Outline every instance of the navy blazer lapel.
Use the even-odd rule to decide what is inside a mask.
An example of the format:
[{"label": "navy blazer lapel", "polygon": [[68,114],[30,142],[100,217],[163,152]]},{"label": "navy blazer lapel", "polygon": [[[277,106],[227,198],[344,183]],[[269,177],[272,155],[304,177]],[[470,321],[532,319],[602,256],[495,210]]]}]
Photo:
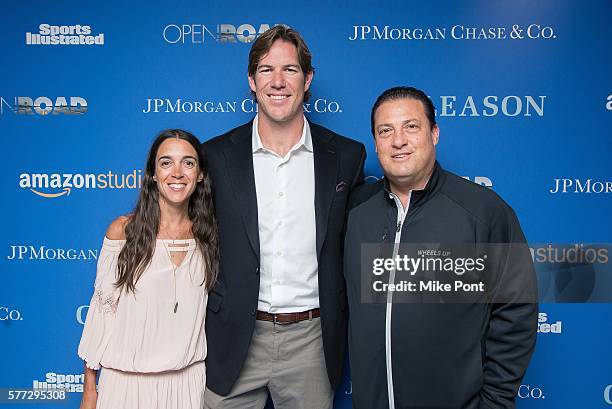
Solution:
[{"label": "navy blazer lapel", "polygon": [[257,258],[260,256],[259,241],[258,218],[257,199],[253,165],[252,144],[252,121],[246,126],[242,127],[235,133],[230,138],[231,143],[226,145],[225,150],[225,155],[230,182],[236,198],[236,204],[240,210],[247,234],[252,248]]},{"label": "navy blazer lapel", "polygon": [[329,212],[335,191],[335,187],[337,178],[337,168],[336,153],[327,136],[321,134],[316,132],[315,127],[311,126],[311,131],[313,146],[314,163],[315,185],[315,207],[316,229],[316,238],[317,258],[319,258],[320,252],[326,236]]}]

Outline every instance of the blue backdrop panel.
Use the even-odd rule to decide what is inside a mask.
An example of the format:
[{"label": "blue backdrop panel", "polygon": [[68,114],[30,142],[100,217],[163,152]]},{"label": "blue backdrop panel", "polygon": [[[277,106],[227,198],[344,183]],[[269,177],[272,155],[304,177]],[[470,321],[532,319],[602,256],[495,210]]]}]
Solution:
[{"label": "blue backdrop panel", "polygon": [[[612,4],[608,1],[419,2],[307,2],[299,6],[280,2],[151,1],[144,5],[117,1],[86,5],[81,2],[3,2],[0,6],[0,42],[3,58],[0,94],[0,125],[7,168],[1,173],[4,220],[0,277],[0,388],[61,384],[78,392],[82,386],[82,363],[75,354],[94,281],[97,254],[106,227],[114,217],[132,210],[147,149],[158,131],[168,128],[185,128],[205,140],[252,119],[256,108],[249,94],[246,71],[249,42],[261,31],[278,23],[298,28],[310,46],[316,71],[307,115],[310,119],[367,145],[366,174],[381,176],[369,129],[370,108],[378,94],[394,85],[412,85],[425,90],[435,103],[441,133],[437,156],[445,168],[494,189],[515,209],[530,243],[609,243],[612,229],[610,172],[612,109],[610,27]],[[611,307],[609,303],[560,303],[542,304],[537,349],[517,398],[519,408],[597,408],[612,406]],[[336,396],[336,408],[351,408],[349,371]],[[68,404],[45,404],[49,407],[78,407],[80,393],[74,392]],[[71,35],[84,44],[34,44],[66,41],[58,36]],[[607,259],[598,261],[594,268],[606,268]]]}]

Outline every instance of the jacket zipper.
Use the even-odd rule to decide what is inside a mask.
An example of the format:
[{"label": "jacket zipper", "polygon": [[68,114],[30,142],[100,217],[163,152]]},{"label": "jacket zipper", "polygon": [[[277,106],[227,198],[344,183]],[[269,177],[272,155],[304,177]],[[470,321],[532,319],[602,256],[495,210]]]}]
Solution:
[{"label": "jacket zipper", "polygon": [[[387,299],[385,323],[385,353],[386,363],[387,385],[389,409],[395,409],[392,366],[391,345],[391,326],[393,298],[393,292],[388,291],[387,295]],[[394,200],[397,208],[397,225],[393,250],[393,259],[395,259],[398,253],[401,237],[401,229],[407,213],[404,209],[400,200],[394,193],[389,193],[390,197]],[[391,271],[389,277],[389,284],[394,284],[395,278],[395,266]],[[412,191],[409,191],[406,209],[409,209]]]}]

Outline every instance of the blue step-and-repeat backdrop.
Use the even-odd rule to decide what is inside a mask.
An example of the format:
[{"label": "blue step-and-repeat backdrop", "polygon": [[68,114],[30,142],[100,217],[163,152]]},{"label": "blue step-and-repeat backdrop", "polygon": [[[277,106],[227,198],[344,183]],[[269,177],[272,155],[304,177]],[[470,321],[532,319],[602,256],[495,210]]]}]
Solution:
[{"label": "blue step-and-repeat backdrop", "polygon": [[[597,255],[585,261],[557,260],[565,266],[562,274],[540,284],[550,295],[540,308],[537,350],[517,395],[518,408],[612,408],[612,310],[609,293],[593,297],[593,271],[605,271],[608,262],[607,243],[612,242],[611,179],[612,129],[611,33],[612,9],[611,1],[544,1],[386,2],[326,2],[178,1],[143,2],[5,1],[0,5],[2,70],[0,93],[0,128],[6,168],[1,173],[3,223],[0,244],[0,389],[61,385],[73,391],[69,403],[39,404],[43,407],[79,407],[83,365],[76,354],[95,275],[96,260],[106,227],[118,215],[128,213],[134,204],[147,150],[156,133],[165,128],[185,128],[204,141],[251,119],[256,111],[247,83],[247,57],[251,41],[272,25],[285,24],[300,30],[312,51],[316,70],[311,99],[305,106],[308,118],[367,145],[366,175],[381,176],[368,127],[373,100],[387,87],[407,84],[425,90],[434,102],[441,131],[438,157],[444,168],[495,190],[516,210],[528,240],[544,248],[562,243],[584,249],[599,245]],[[336,395],[336,408],[351,408],[349,375]]]}]

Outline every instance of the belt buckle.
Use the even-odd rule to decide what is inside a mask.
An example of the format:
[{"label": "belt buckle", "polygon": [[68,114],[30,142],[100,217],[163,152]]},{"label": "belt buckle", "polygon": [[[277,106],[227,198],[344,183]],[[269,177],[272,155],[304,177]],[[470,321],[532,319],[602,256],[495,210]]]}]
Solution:
[{"label": "belt buckle", "polygon": [[274,316],[275,320],[275,324],[283,326],[286,326],[291,324],[295,322],[295,321],[288,320],[287,322],[281,322],[277,320],[277,316],[282,314],[275,314]]},{"label": "belt buckle", "polygon": [[280,325],[282,326],[287,325],[292,323],[290,322],[281,322],[278,320],[278,316],[281,314],[272,314],[273,320],[274,321],[272,321],[274,325]]},{"label": "belt buckle", "polygon": [[279,325],[284,326],[292,324],[299,321],[296,320],[292,321],[290,320],[286,322],[282,322],[278,320],[278,316],[283,314],[279,313],[277,314],[272,314],[273,318],[273,322],[275,325]]}]

